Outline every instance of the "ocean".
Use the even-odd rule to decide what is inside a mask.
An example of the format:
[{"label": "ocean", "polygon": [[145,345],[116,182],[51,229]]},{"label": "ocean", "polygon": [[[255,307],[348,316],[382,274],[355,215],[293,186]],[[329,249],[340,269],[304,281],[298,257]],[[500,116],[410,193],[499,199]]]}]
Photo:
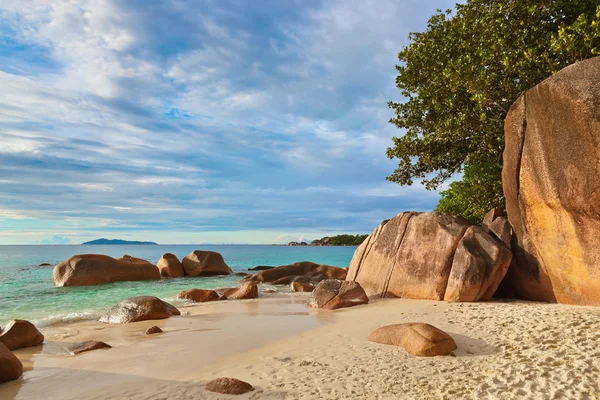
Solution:
[{"label": "ocean", "polygon": [[[194,250],[209,250],[221,253],[234,272],[247,272],[248,268],[263,265],[275,266],[288,264],[298,261],[308,261],[342,267],[348,266],[356,247],[298,247],[259,245],[30,245],[14,246],[0,245],[0,327],[13,319],[26,319],[41,327],[61,322],[98,318],[103,312],[123,299],[134,296],[147,295],[155,296],[176,305],[184,301],[175,298],[180,291],[193,288],[212,289],[237,286],[241,279],[237,276],[193,277],[162,279],[158,281],[116,282],[102,285],[73,287],[54,287],[52,274],[53,266],[75,254],[104,254],[114,257],[120,257],[126,254],[156,263],[164,253],[170,252],[182,258]],[[39,266],[47,262],[50,266]]]}]

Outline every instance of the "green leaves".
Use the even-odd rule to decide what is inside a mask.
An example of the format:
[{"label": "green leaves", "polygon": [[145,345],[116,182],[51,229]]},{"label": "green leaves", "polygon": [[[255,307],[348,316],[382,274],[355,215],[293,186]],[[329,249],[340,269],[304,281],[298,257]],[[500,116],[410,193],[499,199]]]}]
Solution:
[{"label": "green leaves", "polygon": [[[457,4],[455,14],[440,11],[430,18],[425,32],[410,34],[411,44],[400,51],[396,84],[405,98],[405,102],[388,102],[395,115],[389,122],[406,131],[403,136],[393,138],[393,146],[387,149],[387,157],[398,159],[398,168],[386,179],[408,186],[417,178],[429,189],[437,189],[450,177],[464,169],[465,177],[461,183],[455,182],[442,195],[441,207],[472,219],[482,217],[480,209],[501,206],[503,201],[500,177],[503,146],[503,123],[509,108],[519,95],[567,65],[597,55],[600,50],[600,8],[596,0],[468,0],[466,4]],[[466,194],[473,197],[467,201]]]}]

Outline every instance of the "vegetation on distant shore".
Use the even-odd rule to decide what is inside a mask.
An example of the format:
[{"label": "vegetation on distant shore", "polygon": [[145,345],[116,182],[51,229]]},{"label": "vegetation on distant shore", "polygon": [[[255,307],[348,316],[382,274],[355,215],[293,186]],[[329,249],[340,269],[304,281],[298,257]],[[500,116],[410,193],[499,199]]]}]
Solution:
[{"label": "vegetation on distant shore", "polygon": [[312,241],[310,245],[333,246],[349,246],[360,245],[368,236],[368,234],[361,235],[361,234],[354,235],[346,234],[339,235],[330,237],[326,237]]},{"label": "vegetation on distant shore", "polygon": [[407,132],[402,136],[393,138],[393,147],[388,148],[387,156],[398,160],[398,167],[387,180],[410,186],[416,178],[429,189],[439,189],[450,178],[463,171],[462,179],[451,183],[444,192],[436,210],[463,216],[473,222],[480,222],[488,209],[504,206],[501,178],[504,137],[503,124],[510,107],[519,95],[568,65],[600,54],[600,7],[596,0],[469,0],[464,4],[457,4],[456,11],[437,12],[429,21],[426,32],[410,34],[411,44],[400,51],[396,83],[406,102],[389,102],[389,107],[396,112],[390,122]]}]

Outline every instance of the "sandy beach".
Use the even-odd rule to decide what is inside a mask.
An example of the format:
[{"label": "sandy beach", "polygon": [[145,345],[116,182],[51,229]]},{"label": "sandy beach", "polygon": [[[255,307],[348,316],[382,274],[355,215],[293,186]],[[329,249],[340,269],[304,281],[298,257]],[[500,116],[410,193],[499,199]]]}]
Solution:
[{"label": "sandy beach", "polygon": [[[15,351],[27,370],[21,380],[0,385],[0,398],[35,399],[213,399],[229,398],[250,399],[329,399],[352,398],[381,399],[525,399],[600,398],[600,351],[597,346],[600,336],[600,308],[520,302],[458,303],[397,299],[376,300],[367,305],[334,311],[306,309],[307,294],[206,304],[181,308],[183,316],[165,320],[119,325],[84,322],[53,326],[43,329],[47,342],[41,347]],[[454,356],[423,358],[410,356],[400,348],[370,343],[366,339],[370,332],[383,325],[414,321],[430,323],[449,333],[459,345]],[[251,383],[256,391],[240,396],[225,396],[204,391],[203,384],[220,376],[234,377]],[[66,351],[68,344],[90,339],[106,341],[114,348],[70,356]],[[166,333],[146,337],[146,329],[155,324]]]}]

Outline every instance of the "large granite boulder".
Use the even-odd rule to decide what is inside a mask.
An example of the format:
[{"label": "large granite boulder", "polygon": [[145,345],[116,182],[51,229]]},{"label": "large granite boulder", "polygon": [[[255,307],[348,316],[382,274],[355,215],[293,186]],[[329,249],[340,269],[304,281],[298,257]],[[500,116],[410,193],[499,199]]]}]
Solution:
[{"label": "large granite boulder", "polygon": [[183,266],[179,260],[174,254],[170,253],[165,253],[160,259],[157,264],[157,268],[159,269],[161,276],[175,278],[184,276],[184,270]]},{"label": "large granite boulder", "polygon": [[502,177],[508,218],[514,230],[513,249],[515,261],[505,278],[518,297],[531,300],[590,305],[600,305],[600,172],[600,56],[567,67],[525,93],[513,104],[505,121],[505,147]]},{"label": "large granite boulder", "polygon": [[195,250],[183,258],[182,263],[186,276],[192,276],[226,275],[233,273],[232,271],[225,261],[220,253],[211,251]]},{"label": "large granite boulder", "polygon": [[[335,279],[344,280],[348,272],[342,268],[315,263],[307,261],[303,261],[262,271],[261,271],[245,279],[257,282],[271,282],[277,284],[289,284],[296,281],[301,281],[304,283],[317,283],[325,279]],[[298,278],[303,277],[304,279]]]},{"label": "large granite boulder", "polygon": [[10,350],[14,350],[27,347],[39,346],[44,340],[44,336],[31,322],[24,320],[14,320],[9,322],[0,335],[0,343],[2,343]]},{"label": "large granite boulder", "polygon": [[455,341],[446,333],[431,325],[424,323],[406,323],[381,327],[369,335],[368,340],[373,342],[390,345],[399,346],[405,349],[409,354],[417,356],[439,356],[448,355],[457,348]]},{"label": "large granite boulder", "polygon": [[150,320],[165,319],[175,315],[180,315],[180,311],[170,304],[163,301],[156,297],[150,296],[141,296],[125,299],[110,309],[107,314],[103,315],[98,321],[108,323],[130,323],[139,321]]},{"label": "large granite boulder", "polygon": [[215,290],[195,289],[188,289],[190,290],[185,290],[181,292],[177,295],[178,298],[183,299],[190,300],[196,302],[206,302],[219,300],[219,294]]},{"label": "large granite boulder", "polygon": [[55,266],[53,272],[53,277],[55,286],[71,286],[92,285],[108,283],[118,281],[127,281],[156,280],[160,279],[160,272],[156,266],[144,260],[131,257],[125,257],[117,259],[104,255],[90,254],[85,255],[75,255]]},{"label": "large granite boulder", "polygon": [[405,212],[383,222],[356,250],[351,263],[347,279],[360,283],[370,297],[395,297],[455,301],[478,301],[490,299],[502,280],[511,261],[512,254],[505,244],[480,228],[472,226],[464,219],[450,215],[433,212],[425,213]]},{"label": "large granite boulder", "polygon": [[8,382],[14,380],[18,379],[23,373],[23,366],[21,362],[4,344],[0,343],[0,383]]},{"label": "large granite boulder", "polygon": [[343,281],[334,279],[328,279],[319,283],[312,292],[308,305],[311,308],[320,308],[333,310],[335,309],[355,306],[368,303],[369,299],[363,288],[356,282]]}]

